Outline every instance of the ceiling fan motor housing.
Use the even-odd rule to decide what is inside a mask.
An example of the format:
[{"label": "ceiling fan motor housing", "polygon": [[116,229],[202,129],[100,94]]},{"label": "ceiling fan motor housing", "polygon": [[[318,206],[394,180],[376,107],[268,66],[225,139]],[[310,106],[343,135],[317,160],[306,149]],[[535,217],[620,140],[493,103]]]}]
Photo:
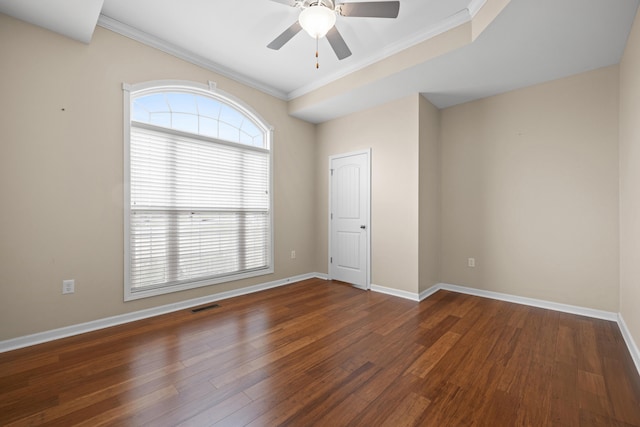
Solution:
[{"label": "ceiling fan motor housing", "polygon": [[302,0],[297,4],[303,9],[305,9],[314,6],[323,6],[332,10],[335,10],[335,2],[332,0]]},{"label": "ceiling fan motor housing", "polygon": [[325,36],[339,60],[349,57],[352,53],[335,25],[337,15],[348,17],[397,18],[400,5],[400,0],[365,1],[341,3],[336,4],[336,0],[271,0],[273,1],[302,9],[298,20],[266,46],[274,50],[278,50],[294,36],[304,29],[309,35],[317,40]]}]

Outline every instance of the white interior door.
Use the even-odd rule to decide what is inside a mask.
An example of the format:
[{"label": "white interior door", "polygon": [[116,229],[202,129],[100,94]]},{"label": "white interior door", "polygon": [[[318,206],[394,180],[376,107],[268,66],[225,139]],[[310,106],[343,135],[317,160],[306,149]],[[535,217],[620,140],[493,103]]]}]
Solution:
[{"label": "white interior door", "polygon": [[369,289],[370,253],[370,150],[330,157],[330,201],[329,272],[330,278],[350,283],[362,289]]}]

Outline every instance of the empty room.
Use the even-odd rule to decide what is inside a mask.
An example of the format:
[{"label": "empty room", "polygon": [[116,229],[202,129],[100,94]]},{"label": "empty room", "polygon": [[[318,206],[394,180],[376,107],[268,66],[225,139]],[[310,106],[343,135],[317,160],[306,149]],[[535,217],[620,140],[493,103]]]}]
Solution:
[{"label": "empty room", "polygon": [[246,0],[242,1],[0,0],[0,425],[235,426],[640,426],[640,0]]}]

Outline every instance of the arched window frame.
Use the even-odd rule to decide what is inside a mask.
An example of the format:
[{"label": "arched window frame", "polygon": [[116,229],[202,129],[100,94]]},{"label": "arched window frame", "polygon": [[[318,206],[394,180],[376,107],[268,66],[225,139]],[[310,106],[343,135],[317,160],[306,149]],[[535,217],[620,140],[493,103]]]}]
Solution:
[{"label": "arched window frame", "polygon": [[[211,82],[207,85],[188,81],[174,80],[162,80],[145,82],[137,84],[123,84],[124,104],[124,256],[124,300],[127,301],[221,283],[239,280],[274,273],[273,227],[273,128],[258,114],[249,106],[235,97],[216,88],[215,82]],[[268,265],[264,268],[254,271],[241,272],[217,277],[209,277],[205,279],[167,285],[138,290],[131,288],[131,249],[130,245],[131,203],[131,151],[132,103],[136,98],[153,94],[167,92],[182,92],[206,97],[219,102],[237,111],[250,120],[262,132],[264,144],[263,150],[269,152],[269,196]],[[221,143],[241,146],[246,144],[221,140],[216,141]],[[194,134],[190,134],[193,138],[207,140],[216,139]]]}]

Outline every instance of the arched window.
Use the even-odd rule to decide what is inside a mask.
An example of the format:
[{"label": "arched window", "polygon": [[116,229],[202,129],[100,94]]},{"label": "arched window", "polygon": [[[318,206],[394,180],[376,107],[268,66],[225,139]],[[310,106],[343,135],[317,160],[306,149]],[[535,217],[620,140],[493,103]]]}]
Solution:
[{"label": "arched window", "polygon": [[271,145],[272,129],[256,114],[241,102],[211,86],[207,87],[187,82],[152,82],[138,85],[125,86],[125,188],[125,300],[134,299],[265,274],[273,273],[272,250]]}]

